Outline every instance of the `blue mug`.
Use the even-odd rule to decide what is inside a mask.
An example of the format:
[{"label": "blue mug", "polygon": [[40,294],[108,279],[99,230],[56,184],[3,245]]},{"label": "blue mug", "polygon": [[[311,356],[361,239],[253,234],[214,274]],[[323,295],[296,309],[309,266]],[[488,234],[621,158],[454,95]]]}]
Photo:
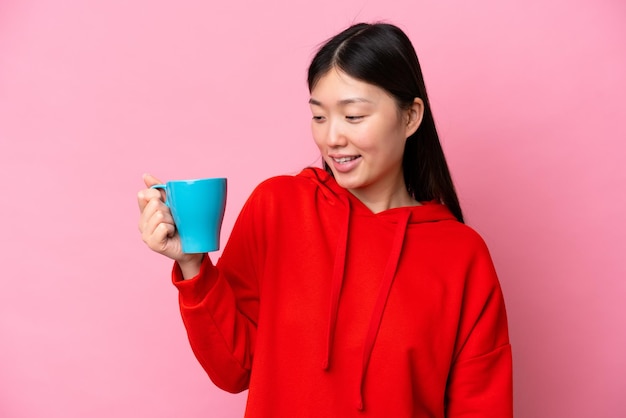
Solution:
[{"label": "blue mug", "polygon": [[219,250],[220,246],[220,233],[226,204],[227,178],[204,178],[200,179],[169,181],[165,184],[152,185],[152,189],[164,189],[166,193],[165,203],[170,209],[181,240],[182,249],[183,253],[204,253]]}]

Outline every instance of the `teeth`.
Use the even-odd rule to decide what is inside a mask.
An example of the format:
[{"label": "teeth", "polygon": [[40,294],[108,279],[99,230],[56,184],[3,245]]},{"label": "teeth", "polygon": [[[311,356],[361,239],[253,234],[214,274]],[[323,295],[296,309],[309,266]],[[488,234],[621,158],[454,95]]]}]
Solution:
[{"label": "teeth", "polygon": [[353,160],[359,157],[355,156],[351,156],[353,157],[347,157],[335,158],[333,159],[339,163],[345,163]]}]

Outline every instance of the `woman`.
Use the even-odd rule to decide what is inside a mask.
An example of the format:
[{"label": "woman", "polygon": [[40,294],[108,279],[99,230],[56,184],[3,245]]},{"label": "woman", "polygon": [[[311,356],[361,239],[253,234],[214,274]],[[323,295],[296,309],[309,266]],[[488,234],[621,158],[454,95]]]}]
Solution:
[{"label": "woman", "polygon": [[[175,260],[172,279],[180,294],[180,308],[193,351],[214,383],[230,393],[249,389],[246,417],[512,417],[511,358],[504,302],[490,256],[482,239],[465,224],[437,135],[417,57],[409,39],[398,27],[386,24],[356,24],[330,39],[315,55],[308,72],[313,137],[323,157],[324,169],[307,168],[298,175],[272,178],[259,185],[243,208],[220,259],[215,266],[208,256],[183,254],[171,215],[157,190],[143,189],[139,194],[141,236],[150,248]],[[145,176],[147,188],[159,181]]]}]

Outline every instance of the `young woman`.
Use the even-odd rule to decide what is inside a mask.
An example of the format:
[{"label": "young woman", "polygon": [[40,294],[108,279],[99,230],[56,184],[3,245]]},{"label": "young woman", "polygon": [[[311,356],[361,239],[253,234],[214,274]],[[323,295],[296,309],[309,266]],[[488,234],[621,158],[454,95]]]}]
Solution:
[{"label": "young woman", "polygon": [[145,176],[147,189],[139,191],[140,227],[143,239],[150,248],[175,260],[172,279],[180,294],[180,308],[193,351],[215,385],[235,393],[249,388],[246,417],[500,417],[512,417],[511,356],[503,297],[490,255],[482,239],[465,224],[437,134],[417,57],[409,39],[399,28],[388,24],[356,24],[330,39],[315,55],[308,72],[313,137],[323,157],[324,169],[307,168],[298,175],[271,178],[258,186],[243,208],[217,265],[206,255],[182,254],[174,222],[158,191],[148,188],[159,180]]}]

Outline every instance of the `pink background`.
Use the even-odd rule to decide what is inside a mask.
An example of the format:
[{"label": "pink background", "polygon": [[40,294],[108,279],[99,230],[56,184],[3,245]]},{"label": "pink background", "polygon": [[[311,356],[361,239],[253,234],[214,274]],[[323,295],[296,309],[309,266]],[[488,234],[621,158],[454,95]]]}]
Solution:
[{"label": "pink background", "polygon": [[170,262],[144,248],[137,230],[136,192],[142,187],[141,174],[146,171],[165,179],[211,176],[229,176],[229,199],[223,234],[225,239],[241,206],[255,185],[272,174],[293,173],[320,160],[310,137],[305,70],[317,44],[354,21],[386,19],[401,26],[410,35],[420,55],[435,115],[469,223],[483,235],[492,251],[506,297],[515,362],[516,417],[626,417],[626,271],[624,242],[626,203],[624,158],[626,151],[626,7],[621,0],[479,1],[470,2],[319,0],[230,1],[8,0],[0,1],[0,140],[2,285],[0,289],[0,417],[241,417],[246,396],[224,394],[213,386],[191,354],[178,313],[176,292],[169,282]]}]

